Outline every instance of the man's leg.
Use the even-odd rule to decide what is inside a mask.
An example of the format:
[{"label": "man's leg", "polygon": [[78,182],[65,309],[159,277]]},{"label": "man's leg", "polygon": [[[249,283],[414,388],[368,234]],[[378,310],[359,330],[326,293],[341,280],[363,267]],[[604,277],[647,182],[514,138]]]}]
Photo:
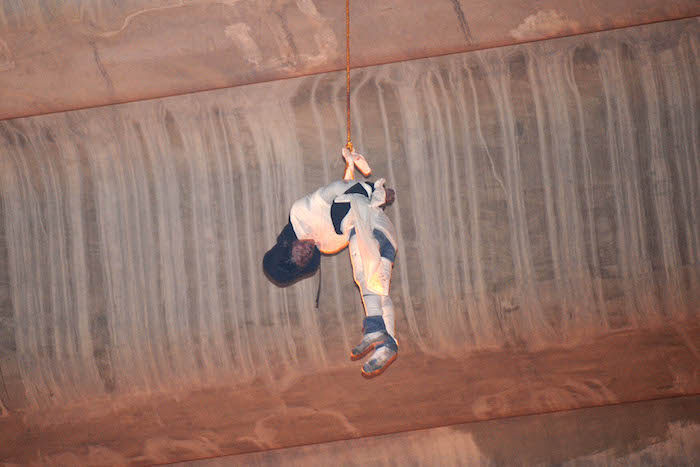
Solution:
[{"label": "man's leg", "polygon": [[[373,232],[374,237],[378,240],[381,260],[380,267],[380,272],[387,284],[387,290],[388,290],[396,254],[396,249],[384,234],[379,230],[375,229]],[[382,314],[387,332],[396,340],[395,331],[394,306],[389,294],[381,297],[380,305],[382,310]]]},{"label": "man's leg", "polygon": [[393,303],[389,295],[381,297],[381,303],[382,315],[385,325],[387,332],[396,340],[395,330],[394,307]]},{"label": "man's leg", "polygon": [[[373,355],[363,367],[363,374],[370,376],[378,375],[396,359],[398,348],[394,335],[394,308],[391,299],[387,296],[380,296],[368,290],[366,286],[366,279],[356,237],[352,230],[349,241],[349,248],[354,277],[361,293],[366,316],[363,322],[363,338],[360,344],[352,350],[351,358],[355,360],[361,358],[374,349]],[[391,274],[391,264],[383,264],[384,269],[388,266],[388,274]],[[387,240],[378,238],[381,252],[382,240]],[[383,255],[382,262],[389,261]]]},{"label": "man's leg", "polygon": [[363,321],[363,339],[361,343],[352,350],[351,358],[356,359],[361,358],[385,340],[386,329],[382,315],[383,311],[381,305],[381,297],[369,291],[366,286],[366,280],[362,260],[358,246],[358,240],[353,228],[350,233],[349,242],[349,249],[354,279],[360,290],[364,309],[366,317]]}]

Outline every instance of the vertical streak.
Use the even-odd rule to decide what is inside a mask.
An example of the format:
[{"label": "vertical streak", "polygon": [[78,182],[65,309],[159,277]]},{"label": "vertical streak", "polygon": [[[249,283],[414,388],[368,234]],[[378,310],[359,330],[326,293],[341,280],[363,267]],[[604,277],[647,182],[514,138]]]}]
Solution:
[{"label": "vertical streak", "polygon": [[547,71],[537,73],[536,66],[537,60],[535,55],[531,53],[527,60],[527,70],[529,82],[532,90],[533,100],[535,104],[535,112],[537,127],[540,165],[541,165],[545,204],[545,216],[547,227],[547,232],[550,246],[549,251],[551,256],[554,279],[557,294],[557,302],[565,305],[568,291],[563,283],[563,276],[561,268],[559,236],[553,191],[554,179],[550,170],[551,161],[556,157],[550,150],[545,130],[547,126],[545,118],[544,103],[544,98],[540,89],[541,78]]},{"label": "vertical streak", "polygon": [[[221,176],[221,181],[219,185],[219,193],[223,217],[222,222],[223,264],[226,280],[226,284],[224,292],[229,298],[228,307],[225,311],[232,321],[232,329],[234,340],[233,346],[236,352],[234,356],[237,365],[234,369],[240,373],[243,379],[249,378],[253,371],[253,364],[250,352],[250,343],[244,321],[239,317],[248,310],[243,295],[243,278],[239,268],[242,261],[238,239],[234,232],[236,223],[241,220],[236,214],[236,201],[234,195],[235,174],[231,161],[234,156],[234,152],[229,135],[230,131],[225,118],[219,111],[216,115],[216,124],[223,140],[225,152],[221,155],[215,151],[216,156],[217,169]],[[234,272],[234,265],[239,265]]]},{"label": "vertical streak", "polygon": [[[401,69],[403,79],[397,87],[403,131],[403,137],[410,180],[414,182],[411,187],[410,204],[415,213],[420,213],[421,219],[414,215],[413,226],[416,233],[416,245],[423,245],[430,244],[434,234],[433,226],[438,225],[430,218],[434,208],[429,197],[425,196],[426,185],[420,182],[430,168],[426,161],[426,152],[425,131],[422,120],[421,106],[419,100],[417,72],[415,64],[403,63]],[[425,248],[419,248],[418,255],[418,265],[420,265],[422,282],[424,286],[425,299],[427,311],[436,311],[438,296],[440,289],[438,271],[439,265],[435,264],[434,255]],[[426,318],[424,325],[425,337],[439,346],[445,346],[444,339],[438,339],[442,333],[439,325],[436,320]]]},{"label": "vertical streak", "polygon": [[[451,232],[452,246],[452,254],[455,258],[454,277],[453,283],[455,299],[454,307],[458,312],[458,320],[463,333],[462,340],[473,344],[474,338],[474,330],[470,319],[469,308],[474,306],[473,297],[474,293],[467,255],[467,242],[460,242],[459,240],[467,229],[461,204],[461,191],[463,179],[458,168],[457,160],[459,153],[457,149],[457,141],[453,116],[454,106],[450,105],[451,101],[450,96],[457,91],[457,85],[462,92],[463,85],[461,78],[458,84],[454,83],[454,73],[449,73],[449,92],[440,73],[436,75],[441,93],[441,102],[446,111],[448,142],[447,156],[449,160],[448,178],[452,189],[450,207],[454,206],[457,219],[455,230]],[[468,299],[464,300],[465,295]],[[458,250],[459,254],[455,255]]]},{"label": "vertical streak", "polygon": [[[475,166],[474,143],[471,128],[472,123],[467,106],[464,84],[459,87],[458,99],[460,116],[463,122],[463,144],[466,150],[465,176],[467,181],[470,218],[471,251],[474,258],[471,264],[474,278],[474,287],[476,291],[477,303],[476,309],[475,344],[492,343],[495,337],[495,330],[487,306],[487,290],[483,267],[483,259],[481,237],[479,195]],[[477,93],[471,68],[466,64],[467,77],[471,91],[471,99],[473,104],[474,124],[477,129],[477,133],[481,134],[481,125]],[[480,143],[484,149],[488,151],[482,134]]]},{"label": "vertical streak", "polygon": [[594,206],[592,171],[592,166],[588,146],[584,121],[584,112],[581,95],[574,76],[574,59],[573,48],[568,57],[568,65],[565,70],[566,81],[573,96],[576,107],[576,114],[579,123],[578,127],[584,171],[583,178],[585,198],[586,214],[590,243],[589,254],[592,264],[591,280],[593,284],[595,300],[604,325],[609,326],[607,307],[604,301],[602,281],[600,277],[601,269],[598,254],[598,247],[594,219]]},{"label": "vertical streak", "polygon": [[557,193],[560,210],[561,233],[563,237],[560,245],[566,245],[566,250],[561,252],[567,272],[564,280],[570,298],[563,298],[564,303],[567,307],[564,325],[567,331],[590,327],[595,306],[591,294],[590,273],[586,259],[585,239],[583,233],[583,222],[576,183],[577,179],[573,130],[568,107],[565,78],[567,54],[557,53],[543,70],[542,79],[549,91],[547,108],[552,132],[553,154],[557,154],[555,168],[558,173]]},{"label": "vertical streak", "polygon": [[81,210],[82,184],[78,163],[74,156],[76,148],[63,141],[64,147],[59,143],[59,148],[66,171],[66,186],[71,188],[66,195],[68,207],[70,248],[71,254],[70,262],[72,290],[74,301],[72,312],[74,317],[73,328],[77,334],[78,342],[77,357],[73,362],[74,368],[79,371],[79,379],[78,386],[82,386],[88,396],[95,393],[100,394],[103,390],[92,350],[92,341],[89,326],[88,292],[88,271],[85,246],[86,242],[83,224],[83,214]]},{"label": "vertical streak", "polygon": [[519,149],[516,143],[514,131],[515,126],[510,89],[503,56],[499,55],[492,62],[482,54],[478,54],[486,71],[487,81],[495,100],[501,140],[504,146],[503,152],[505,163],[504,168],[507,206],[513,262],[515,270],[515,288],[523,302],[523,328],[519,328],[518,332],[533,334],[540,330],[547,332],[548,324],[541,314],[541,308],[533,282],[534,278],[534,270],[530,253],[530,245],[524,206]]},{"label": "vertical streak", "polygon": [[[397,231],[399,236],[398,257],[398,266],[401,285],[402,302],[404,306],[404,312],[411,333],[411,337],[416,339],[419,348],[425,350],[425,346],[416,320],[415,313],[411,296],[411,290],[408,275],[408,252],[405,247],[402,232],[401,204],[400,203],[401,196],[397,193],[397,198],[393,206],[393,212]],[[388,174],[390,179],[396,181],[398,180],[395,173],[394,166],[394,151],[391,143],[390,126],[385,101],[384,92],[381,80],[375,82],[377,89],[382,126],[384,133],[385,149],[388,162]]]},{"label": "vertical streak", "polygon": [[669,166],[665,158],[672,159],[672,153],[665,157],[662,150],[661,143],[662,139],[661,118],[658,99],[658,86],[654,68],[654,59],[648,49],[644,49],[640,52],[642,72],[641,81],[647,108],[647,118],[649,125],[649,134],[652,177],[652,186],[658,233],[660,237],[665,279],[664,289],[668,296],[667,310],[672,312],[682,306],[680,292],[680,278],[677,274],[680,265],[675,220],[673,214],[673,197]]}]

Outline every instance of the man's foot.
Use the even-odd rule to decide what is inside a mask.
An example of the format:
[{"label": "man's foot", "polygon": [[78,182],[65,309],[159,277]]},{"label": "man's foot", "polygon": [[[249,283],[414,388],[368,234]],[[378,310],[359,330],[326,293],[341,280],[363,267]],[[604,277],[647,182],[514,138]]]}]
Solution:
[{"label": "man's foot", "polygon": [[362,328],[363,338],[360,344],[351,351],[351,359],[356,360],[361,358],[374,349],[388,340],[394,341],[387,332],[382,316],[368,316],[364,318]]},{"label": "man's foot", "polygon": [[351,352],[351,359],[356,360],[360,359],[379,345],[385,342],[385,340],[390,336],[384,331],[378,331],[376,332],[372,332],[364,335],[362,340]]},{"label": "man's foot", "polygon": [[[386,345],[382,345],[375,351],[367,362],[363,365],[362,372],[363,376],[368,377],[372,377],[380,375],[397,358],[397,350],[393,348],[395,346]],[[392,341],[395,341],[391,338]]]}]

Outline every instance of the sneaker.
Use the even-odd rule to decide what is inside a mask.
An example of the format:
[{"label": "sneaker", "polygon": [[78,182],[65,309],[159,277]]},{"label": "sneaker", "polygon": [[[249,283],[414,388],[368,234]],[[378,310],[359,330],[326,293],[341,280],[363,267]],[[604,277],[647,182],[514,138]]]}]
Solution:
[{"label": "sneaker", "polygon": [[398,354],[396,349],[389,345],[382,345],[374,352],[369,360],[363,365],[362,372],[363,376],[368,377],[372,377],[377,376],[384,372],[393,361],[396,360]]},{"label": "sneaker", "polygon": [[364,318],[362,327],[363,337],[362,342],[351,351],[351,359],[354,360],[360,359],[372,350],[389,339],[394,340],[388,335],[382,316],[369,316]]},{"label": "sneaker", "polygon": [[363,358],[368,353],[373,350],[379,345],[384,343],[389,336],[385,331],[379,331],[370,333],[364,335],[362,340],[351,352],[351,360],[357,360]]}]

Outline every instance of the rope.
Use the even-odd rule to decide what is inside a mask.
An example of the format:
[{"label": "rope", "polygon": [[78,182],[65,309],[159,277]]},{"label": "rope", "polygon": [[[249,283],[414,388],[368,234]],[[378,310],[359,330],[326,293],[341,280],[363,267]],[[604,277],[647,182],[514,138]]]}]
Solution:
[{"label": "rope", "polygon": [[316,309],[318,309],[319,305],[321,290],[322,279],[321,274],[321,269],[319,266],[318,272],[318,276],[319,276],[317,292],[316,299]]},{"label": "rope", "polygon": [[347,141],[346,148],[353,152],[353,145],[351,141],[351,131],[350,98],[350,0],[346,0],[346,111],[347,133]]}]

